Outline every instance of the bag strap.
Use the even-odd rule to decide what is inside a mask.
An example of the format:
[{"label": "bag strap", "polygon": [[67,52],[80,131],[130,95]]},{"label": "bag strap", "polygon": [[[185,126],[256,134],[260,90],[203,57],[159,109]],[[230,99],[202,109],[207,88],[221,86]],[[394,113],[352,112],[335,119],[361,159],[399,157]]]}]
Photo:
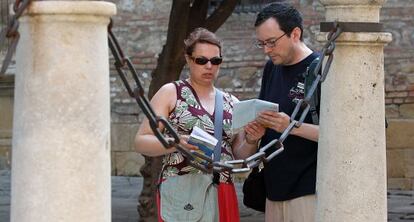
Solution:
[{"label": "bag strap", "polygon": [[[316,57],[311,63],[308,67],[304,77],[305,77],[304,88],[305,98],[310,89],[314,80],[316,79],[316,77],[314,73],[316,67],[319,61],[319,57]],[[314,124],[319,125],[319,118],[318,113],[316,108],[319,104],[319,97],[318,99],[319,89],[320,85],[318,85],[310,101],[310,111],[312,118],[313,125]]]},{"label": "bag strap", "polygon": [[222,134],[223,124],[223,94],[220,90],[216,89],[215,104],[214,126],[215,127],[214,134],[215,137],[218,141],[215,147],[214,152],[214,161],[220,161],[221,151]]},{"label": "bag strap", "polygon": [[[220,161],[221,153],[222,136],[223,120],[223,94],[220,90],[216,89],[215,103],[214,128],[215,128],[214,133],[215,138],[218,140],[214,150],[214,161]],[[220,175],[218,172],[214,172],[213,175],[213,183],[218,185],[220,181]]]}]

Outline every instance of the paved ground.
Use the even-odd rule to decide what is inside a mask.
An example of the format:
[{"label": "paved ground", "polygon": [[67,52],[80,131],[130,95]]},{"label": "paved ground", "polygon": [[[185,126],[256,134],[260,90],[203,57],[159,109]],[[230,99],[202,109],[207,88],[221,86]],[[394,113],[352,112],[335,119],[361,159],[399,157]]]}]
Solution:
[{"label": "paved ground", "polygon": [[[138,216],[136,209],[138,193],[142,188],[142,178],[132,177],[112,177],[112,222],[137,222]],[[388,221],[395,222],[414,222],[414,191],[408,191],[388,190]],[[0,171],[0,221],[5,222],[9,221],[10,201],[10,171]],[[264,221],[263,214],[257,212],[246,208],[241,204],[239,203],[241,211],[241,222],[255,222]],[[240,201],[242,199],[241,192],[241,185],[239,182],[236,187],[237,187],[239,198]]]}]

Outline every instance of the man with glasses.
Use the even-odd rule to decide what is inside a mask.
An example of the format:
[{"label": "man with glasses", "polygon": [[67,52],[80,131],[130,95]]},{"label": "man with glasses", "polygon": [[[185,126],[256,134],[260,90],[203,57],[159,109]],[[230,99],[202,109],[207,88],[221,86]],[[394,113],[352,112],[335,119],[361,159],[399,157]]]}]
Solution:
[{"label": "man with glasses", "polygon": [[[280,137],[281,133],[287,128],[290,122],[290,117],[296,105],[294,101],[303,98],[303,91],[300,86],[303,88],[304,79],[302,75],[313,60],[319,56],[303,43],[303,33],[302,18],[299,12],[291,6],[284,3],[273,3],[264,8],[257,16],[255,24],[257,41],[256,46],[262,49],[270,59],[264,67],[263,77],[259,99],[265,100],[279,104],[279,112],[271,111],[264,111],[257,117],[256,122],[266,129],[259,146],[264,146],[271,141]],[[317,150],[317,144],[319,133],[319,126],[312,123],[312,118],[309,113],[300,128],[294,128],[291,133],[284,142],[284,151],[265,164],[266,204],[266,210],[265,214],[266,222],[307,222],[314,221]],[[274,147],[270,152],[276,151]],[[252,149],[251,153],[257,151]],[[252,130],[252,126],[248,130]]]}]

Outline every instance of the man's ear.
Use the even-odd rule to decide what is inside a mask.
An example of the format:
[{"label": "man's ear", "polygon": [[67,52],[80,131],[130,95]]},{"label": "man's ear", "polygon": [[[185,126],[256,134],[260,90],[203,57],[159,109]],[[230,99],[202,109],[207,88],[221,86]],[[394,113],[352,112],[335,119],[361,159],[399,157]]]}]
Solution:
[{"label": "man's ear", "polygon": [[295,27],[292,31],[291,34],[291,38],[292,38],[296,41],[300,41],[300,37],[302,33],[301,29],[299,27]]}]

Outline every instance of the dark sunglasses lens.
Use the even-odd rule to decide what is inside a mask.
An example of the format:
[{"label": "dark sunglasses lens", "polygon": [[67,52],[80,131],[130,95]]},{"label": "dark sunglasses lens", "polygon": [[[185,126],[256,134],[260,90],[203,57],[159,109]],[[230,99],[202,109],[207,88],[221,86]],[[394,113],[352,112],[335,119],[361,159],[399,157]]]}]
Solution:
[{"label": "dark sunglasses lens", "polygon": [[195,60],[194,60],[196,64],[203,65],[205,65],[209,60],[208,59],[203,57],[198,57],[200,58],[195,58]]},{"label": "dark sunglasses lens", "polygon": [[216,65],[218,65],[222,63],[222,58],[218,57],[214,57],[210,59],[211,64]]}]

